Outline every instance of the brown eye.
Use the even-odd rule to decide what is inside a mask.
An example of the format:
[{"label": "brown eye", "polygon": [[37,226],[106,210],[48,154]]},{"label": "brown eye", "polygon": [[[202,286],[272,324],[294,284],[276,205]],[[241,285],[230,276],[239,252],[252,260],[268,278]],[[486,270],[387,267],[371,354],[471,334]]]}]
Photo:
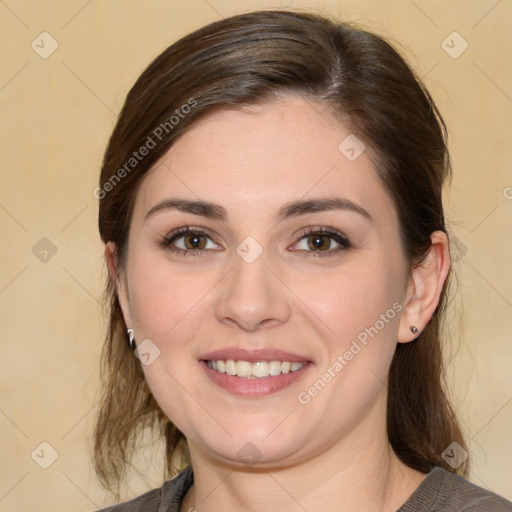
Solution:
[{"label": "brown eye", "polygon": [[187,249],[193,250],[200,249],[204,249],[206,245],[206,238],[203,234],[191,233],[182,237],[184,240],[184,244]]},{"label": "brown eye", "polygon": [[180,254],[181,255],[208,255],[213,250],[218,250],[219,246],[214,242],[209,234],[200,230],[184,227],[186,228],[181,228],[167,235],[162,241],[162,247],[171,252]]},{"label": "brown eye", "polygon": [[337,231],[333,231],[323,228],[320,228],[304,232],[292,250],[300,252],[305,256],[328,256],[338,254],[342,251],[351,248],[352,246],[349,240],[343,235]]},{"label": "brown eye", "polygon": [[307,239],[308,246],[311,250],[318,251],[322,251],[330,249],[332,240],[331,238],[324,234],[311,234]]}]

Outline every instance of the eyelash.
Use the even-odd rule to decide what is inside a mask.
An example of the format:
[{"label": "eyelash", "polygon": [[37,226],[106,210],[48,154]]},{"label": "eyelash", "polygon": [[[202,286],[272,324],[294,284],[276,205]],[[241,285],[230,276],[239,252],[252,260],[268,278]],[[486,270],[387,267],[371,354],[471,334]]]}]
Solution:
[{"label": "eyelash", "polygon": [[[315,234],[325,235],[338,243],[341,247],[324,251],[311,251],[295,250],[304,257],[329,257],[341,251],[351,248],[352,244],[343,234],[337,231],[321,227],[306,230],[299,235],[296,244],[303,239]],[[202,235],[207,237],[213,241],[211,235],[202,229],[197,229],[187,226],[178,229],[164,237],[161,243],[162,247],[171,252],[179,254],[183,256],[206,256],[209,251],[204,249],[196,250],[185,250],[177,248],[172,248],[171,244],[185,235],[189,234]]]}]

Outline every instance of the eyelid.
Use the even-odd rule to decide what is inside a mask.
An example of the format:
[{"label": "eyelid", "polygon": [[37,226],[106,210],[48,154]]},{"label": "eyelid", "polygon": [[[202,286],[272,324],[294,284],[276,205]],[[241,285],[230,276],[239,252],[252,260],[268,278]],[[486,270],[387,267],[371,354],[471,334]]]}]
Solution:
[{"label": "eyelid", "polygon": [[344,242],[349,243],[349,240],[347,236],[339,230],[325,226],[309,226],[301,229],[295,236],[298,241],[308,235],[316,233],[320,233],[328,235],[335,235],[343,240]]}]

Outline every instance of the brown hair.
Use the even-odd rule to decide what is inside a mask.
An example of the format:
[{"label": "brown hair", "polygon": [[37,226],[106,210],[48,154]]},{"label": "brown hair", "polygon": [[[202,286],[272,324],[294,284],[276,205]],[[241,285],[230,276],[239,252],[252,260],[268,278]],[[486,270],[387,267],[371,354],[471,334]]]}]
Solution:
[{"label": "brown hair", "polygon": [[[316,15],[284,11],[263,11],[239,15],[210,24],[179,40],[157,57],[142,74],[129,92],[106,149],[100,179],[99,229],[102,240],[115,242],[117,257],[122,267],[125,261],[129,228],[137,190],[145,175],[179,136],[194,125],[203,115],[222,108],[236,108],[269,101],[278,94],[294,94],[327,107],[333,116],[343,121],[372,151],[377,172],[394,201],[399,217],[402,249],[412,267],[420,262],[431,245],[430,234],[438,229],[446,232],[442,201],[442,187],[451,170],[444,123],[430,95],[423,84],[393,47],[379,36],[348,24]],[[140,364],[126,344],[126,329],[117,296],[115,283],[109,275],[105,296],[110,322],[102,355],[103,391],[94,436],[94,465],[101,482],[111,490],[118,489],[133,454],[138,433],[147,428],[156,430],[166,442],[166,478],[188,461],[184,437],[162,412],[147,386]],[[431,320],[416,341],[398,345],[389,373],[387,424],[389,440],[398,457],[409,466],[424,473],[437,465],[453,470],[442,458],[442,452],[454,441],[466,445],[445,392],[440,331],[447,303],[447,278],[439,304]],[[143,158],[134,159],[132,154],[151,140],[155,144]],[[467,461],[456,470],[467,475]]]}]

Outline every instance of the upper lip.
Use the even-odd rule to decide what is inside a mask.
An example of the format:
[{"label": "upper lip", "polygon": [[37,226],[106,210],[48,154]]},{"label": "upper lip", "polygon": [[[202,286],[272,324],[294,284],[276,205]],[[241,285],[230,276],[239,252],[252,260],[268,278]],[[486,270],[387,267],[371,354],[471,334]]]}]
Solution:
[{"label": "upper lip", "polygon": [[271,349],[262,349],[250,350],[233,347],[213,351],[205,354],[200,357],[201,360],[211,360],[215,361],[220,360],[241,360],[250,362],[265,361],[274,361],[305,362],[309,361],[308,358],[295,354],[279,350]]}]

